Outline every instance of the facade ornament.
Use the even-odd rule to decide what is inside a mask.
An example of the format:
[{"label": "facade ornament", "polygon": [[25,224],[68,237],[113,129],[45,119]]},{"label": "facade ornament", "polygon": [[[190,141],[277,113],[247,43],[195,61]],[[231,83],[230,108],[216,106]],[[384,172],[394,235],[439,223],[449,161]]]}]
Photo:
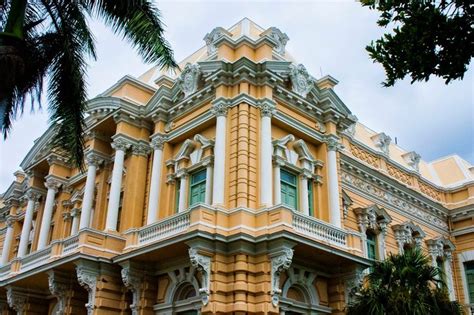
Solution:
[{"label": "facade ornament", "polygon": [[277,54],[284,55],[285,53],[285,48],[287,43],[289,39],[289,37],[279,29],[275,27],[271,27],[271,28],[262,34],[262,35],[266,35],[268,36],[275,41],[277,45],[274,49]]},{"label": "facade ornament", "polygon": [[307,71],[305,67],[301,64],[296,66],[292,64],[289,68],[290,70],[290,78],[292,85],[292,90],[304,98],[311,90],[314,86],[315,80]]},{"label": "facade ornament", "polygon": [[205,35],[204,40],[206,44],[207,48],[207,51],[208,55],[212,55],[217,52],[217,48],[215,44],[216,41],[227,33],[227,32],[224,28],[220,27],[216,27],[209,33]]},{"label": "facade ornament", "polygon": [[69,287],[69,282],[65,276],[58,275],[58,271],[51,270],[47,272],[48,278],[49,289],[52,295],[56,297],[58,301],[57,304],[56,313],[52,315],[63,315],[65,311],[66,304],[67,294]]},{"label": "facade ornament", "polygon": [[196,134],[193,139],[194,139],[195,142],[199,142],[201,145],[201,149],[204,149],[209,147],[213,147],[214,145],[214,141],[203,136],[199,134]]},{"label": "facade ornament", "polygon": [[165,136],[161,135],[157,135],[152,138],[150,146],[154,150],[162,150],[166,141],[167,140]]},{"label": "facade ornament", "polygon": [[17,315],[24,315],[27,302],[27,296],[24,294],[19,292],[14,288],[8,285],[7,290],[7,302],[9,306],[17,312]]},{"label": "facade ornament", "polygon": [[211,260],[211,257],[199,254],[196,248],[190,248],[189,253],[191,264],[198,271],[201,273],[201,288],[199,288],[199,292],[203,305],[205,306],[209,303],[210,287]]},{"label": "facade ornament", "polygon": [[93,315],[95,306],[95,298],[97,286],[97,281],[98,271],[97,269],[89,268],[83,264],[78,264],[76,267],[77,277],[78,283],[87,290],[88,294],[88,301],[85,305],[87,310],[87,315]]},{"label": "facade ornament", "polygon": [[330,151],[338,151],[343,149],[344,148],[342,144],[336,138],[332,137],[328,137],[326,141],[327,146],[327,150]]},{"label": "facade ornament", "polygon": [[129,306],[132,311],[132,315],[139,315],[139,308],[141,292],[141,286],[143,278],[143,271],[140,271],[134,268],[129,264],[122,266],[121,275],[122,280],[124,284],[132,293],[133,299],[133,303]]},{"label": "facade ornament", "polygon": [[342,191],[342,196],[343,214],[343,218],[346,219],[348,215],[350,207],[352,206],[353,202],[352,200],[347,193],[343,190]]},{"label": "facade ornament", "polygon": [[187,63],[177,80],[177,84],[184,93],[186,97],[192,94],[197,91],[199,79],[201,72],[200,68],[198,64],[193,64]]},{"label": "facade ornament", "polygon": [[104,158],[103,160],[97,153],[93,151],[89,151],[86,155],[86,162],[88,166],[93,166],[97,167],[104,162]]},{"label": "facade ornament", "polygon": [[6,220],[6,225],[8,228],[12,228],[17,219],[17,218],[12,216],[8,216]]},{"label": "facade ornament", "polygon": [[276,112],[276,108],[275,105],[267,102],[260,104],[261,114],[261,116],[264,117],[269,117],[273,116]]},{"label": "facade ornament", "polygon": [[317,131],[324,134],[327,130],[325,124],[319,121],[317,121],[315,125],[315,127],[316,131]]},{"label": "facade ornament", "polygon": [[422,244],[422,241],[425,236],[425,234],[420,227],[416,225],[411,222],[403,222],[405,223],[394,225],[392,226],[397,244],[399,248],[399,253],[403,255],[405,245],[411,245],[417,248],[421,248]]},{"label": "facade ornament", "polygon": [[272,302],[273,306],[277,307],[279,303],[280,297],[282,291],[280,288],[280,276],[282,272],[287,270],[291,265],[293,257],[293,250],[289,248],[286,248],[272,255],[271,256],[271,290]]},{"label": "facade ornament", "polygon": [[212,105],[211,112],[212,114],[218,117],[221,116],[226,116],[228,111],[228,106],[226,103],[222,102],[219,102]]},{"label": "facade ornament", "polygon": [[353,122],[353,123],[348,126],[345,131],[346,134],[352,137],[355,135],[355,130],[358,120],[358,119],[355,115],[351,114],[350,114],[348,118],[349,118],[354,121]]},{"label": "facade ornament", "polygon": [[151,152],[151,150],[150,146],[146,143],[142,142],[139,142],[132,145],[132,154],[135,155],[147,157]]},{"label": "facade ornament", "polygon": [[132,141],[128,139],[121,137],[116,137],[111,144],[111,146],[114,150],[118,150],[126,152],[132,145]]},{"label": "facade ornament", "polygon": [[48,178],[47,178],[44,184],[47,189],[50,190],[50,189],[54,190],[55,193],[57,193],[62,184],[61,182],[54,178],[50,177]]},{"label": "facade ornament", "polygon": [[389,155],[389,146],[391,142],[391,137],[387,136],[386,134],[382,132],[371,137],[372,141],[373,141],[375,146],[381,150],[385,155]]},{"label": "facade ornament", "polygon": [[419,164],[421,160],[421,156],[417,153],[415,151],[411,151],[402,155],[402,158],[406,161],[408,165],[416,171],[419,171]]},{"label": "facade ornament", "polygon": [[167,123],[166,122],[164,129],[165,132],[167,133],[171,131],[175,127],[175,123],[171,121]]}]

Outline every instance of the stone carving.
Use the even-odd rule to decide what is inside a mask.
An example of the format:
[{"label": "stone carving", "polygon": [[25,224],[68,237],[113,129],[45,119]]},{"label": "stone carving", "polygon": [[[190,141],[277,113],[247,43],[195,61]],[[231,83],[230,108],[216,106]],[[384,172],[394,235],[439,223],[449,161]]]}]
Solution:
[{"label": "stone carving", "polygon": [[207,256],[198,253],[197,248],[190,248],[189,253],[191,264],[198,271],[201,273],[201,288],[199,288],[199,292],[203,305],[205,306],[209,303],[210,287],[211,260],[211,258]]},{"label": "stone carving", "polygon": [[344,148],[342,144],[336,139],[332,137],[328,137],[326,141],[328,151],[338,151],[343,149]]},{"label": "stone carving", "polygon": [[421,160],[421,156],[417,153],[413,151],[412,151],[402,155],[403,159],[407,162],[408,165],[416,171],[419,171],[419,163]]},{"label": "stone carving", "polygon": [[67,294],[69,287],[67,279],[58,275],[54,270],[47,271],[48,279],[49,289],[52,295],[56,297],[58,301],[57,303],[56,312],[54,315],[63,315],[65,311]]},{"label": "stone carving", "polygon": [[355,188],[360,191],[389,204],[395,209],[401,211],[405,214],[409,214],[431,223],[439,228],[446,229],[448,228],[447,223],[443,220],[435,216],[428,213],[424,210],[415,206],[391,192],[385,190],[344,171],[342,174],[342,181],[343,183]]},{"label": "stone carving", "polygon": [[260,106],[261,112],[261,116],[264,117],[270,117],[274,115],[276,111],[276,109],[275,105],[267,103],[262,103]]},{"label": "stone carving", "polygon": [[294,65],[290,65],[290,78],[292,85],[292,90],[296,93],[305,98],[307,95],[314,86],[315,80],[307,71],[305,67],[301,64],[296,66]]},{"label": "stone carving", "polygon": [[418,248],[421,248],[422,240],[425,236],[425,234],[420,227],[409,221],[403,223],[392,226],[399,249],[399,254],[403,254],[405,245],[413,245]]},{"label": "stone carving", "polygon": [[171,131],[175,126],[175,123],[171,121],[171,122],[166,123],[165,128],[164,126],[164,131],[167,133]]},{"label": "stone carving", "polygon": [[151,142],[151,148],[154,150],[162,150],[165,142],[166,142],[166,137],[162,135],[158,135],[154,137],[153,138]]},{"label": "stone carving", "polygon": [[199,134],[197,134],[194,136],[194,140],[195,142],[199,142],[201,145],[201,149],[204,149],[209,147],[213,147],[214,145],[214,141],[203,136]]},{"label": "stone carving", "polygon": [[385,155],[389,155],[389,146],[391,142],[391,138],[384,133],[382,132],[371,137],[372,140],[377,148],[379,148]]},{"label": "stone carving", "polygon": [[198,64],[193,64],[187,63],[182,72],[177,80],[177,84],[184,93],[186,97],[192,94],[197,91],[199,79],[201,72],[200,68]]},{"label": "stone carving", "polygon": [[379,168],[379,158],[376,156],[370,153],[351,143],[350,146],[350,150],[352,155],[357,158],[376,168]]},{"label": "stone carving", "polygon": [[355,135],[355,130],[358,120],[358,118],[354,115],[350,114],[349,117],[350,118],[354,121],[353,123],[349,125],[345,131],[346,134],[352,137]]},{"label": "stone carving", "polygon": [[280,288],[280,276],[282,272],[288,269],[291,265],[293,257],[293,250],[288,248],[287,248],[277,253],[271,257],[271,288],[272,304],[276,307],[278,306],[282,290]]},{"label": "stone carving", "polygon": [[342,198],[343,214],[343,218],[346,219],[348,215],[350,207],[352,206],[353,202],[352,200],[347,193],[343,190],[342,191]]},{"label": "stone carving", "polygon": [[17,292],[13,287],[9,286],[7,288],[7,302],[9,306],[17,312],[17,315],[21,315],[25,314],[25,309],[27,301],[27,296],[24,294]]},{"label": "stone carving", "polygon": [[139,142],[140,143],[133,144],[132,147],[132,154],[135,155],[147,157],[151,152],[151,148],[150,147],[147,143]]},{"label": "stone carving", "polygon": [[441,194],[440,192],[429,185],[426,184],[421,181],[418,181],[418,184],[421,192],[430,197],[438,201],[441,201]]},{"label": "stone carving", "polygon": [[115,150],[120,150],[125,152],[126,151],[130,148],[132,144],[131,140],[123,138],[115,138],[111,144],[111,147]]},{"label": "stone carving", "polygon": [[396,167],[392,166],[391,164],[387,163],[387,171],[389,175],[393,177],[407,185],[411,186],[412,184],[412,180],[411,176],[407,173],[402,171]]},{"label": "stone carving", "polygon": [[363,208],[358,208],[354,209],[361,234],[362,236],[364,253],[368,255],[366,240],[367,231],[370,230],[377,235],[379,242],[379,251],[380,259],[385,259],[385,238],[387,234],[387,227],[392,220],[388,213],[383,209],[374,204],[370,206]]},{"label": "stone carving", "polygon": [[47,178],[44,185],[48,190],[51,189],[55,191],[56,194],[62,184],[61,182],[54,178],[50,177],[48,178]]},{"label": "stone carving", "polygon": [[326,128],[324,123],[317,121],[315,125],[315,129],[319,132],[324,134],[325,132],[326,134]]},{"label": "stone carving", "polygon": [[226,116],[227,114],[228,108],[227,104],[220,102],[212,105],[211,112],[212,114],[218,117],[221,116]]},{"label": "stone carving", "polygon": [[102,163],[105,161],[98,155],[93,151],[91,151],[86,154],[86,162],[88,166],[92,165],[96,167],[97,167]]},{"label": "stone carving", "polygon": [[95,306],[95,298],[97,286],[97,273],[89,269],[82,265],[77,265],[76,267],[77,277],[78,283],[87,290],[88,294],[88,301],[85,305],[87,310],[87,315],[93,315]]},{"label": "stone carving", "polygon": [[226,30],[221,27],[216,27],[209,33],[205,35],[204,40],[206,44],[207,48],[207,52],[209,56],[213,54],[217,51],[217,47],[215,46],[215,42],[221,37],[228,32]]},{"label": "stone carving", "polygon": [[271,27],[267,33],[266,31],[266,35],[267,35],[275,41],[277,45],[274,49],[278,54],[283,55],[285,54],[285,48],[289,38],[287,35],[277,28],[275,27]]},{"label": "stone carving", "polygon": [[141,285],[143,278],[143,271],[136,270],[129,265],[125,265],[121,271],[122,280],[125,286],[131,291],[132,291],[133,301],[129,308],[132,310],[132,315],[138,315],[139,311],[140,298],[141,294]]}]

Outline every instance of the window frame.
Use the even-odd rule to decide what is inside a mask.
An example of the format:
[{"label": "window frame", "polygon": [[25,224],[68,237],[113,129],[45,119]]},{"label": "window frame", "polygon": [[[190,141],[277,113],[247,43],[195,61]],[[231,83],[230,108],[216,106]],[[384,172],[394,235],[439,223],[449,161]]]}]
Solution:
[{"label": "window frame", "polygon": [[[474,286],[474,261],[467,261],[463,263],[465,276],[466,278],[466,290],[467,294],[466,299],[471,303],[469,304],[474,304],[474,288],[471,292],[469,289],[470,285]],[[470,283],[469,279],[470,280],[472,281]]]},{"label": "window frame", "polygon": [[[291,171],[286,168],[280,168],[280,195],[281,203],[284,205],[288,206],[296,211],[297,209],[298,211],[299,203],[299,194],[298,175]],[[284,201],[283,187],[284,185],[293,187],[295,192],[295,202],[294,206],[289,204]],[[295,178],[294,183],[291,183],[283,179],[283,173],[286,173]]]},{"label": "window frame", "polygon": [[[207,169],[205,168],[200,168],[190,174],[189,179],[189,191],[188,202],[188,206],[191,207],[194,205],[201,203],[205,203],[206,190],[207,176]],[[203,187],[204,189],[204,193],[201,200],[198,201],[193,203],[192,201],[193,195],[193,188],[197,188],[195,187]],[[204,178],[200,180],[195,183],[193,183],[193,179],[198,175],[202,175],[200,174],[204,174]]]}]

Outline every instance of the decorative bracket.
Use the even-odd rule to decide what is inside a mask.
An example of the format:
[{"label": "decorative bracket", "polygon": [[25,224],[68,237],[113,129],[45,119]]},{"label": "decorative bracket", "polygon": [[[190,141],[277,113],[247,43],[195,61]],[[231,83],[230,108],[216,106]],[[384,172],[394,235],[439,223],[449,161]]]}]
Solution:
[{"label": "decorative bracket", "polygon": [[17,291],[14,287],[8,285],[7,290],[7,302],[10,307],[16,311],[18,315],[23,315],[25,310],[25,307],[27,302],[27,298],[26,294],[21,293]]},{"label": "decorative bracket", "polygon": [[133,298],[133,303],[129,306],[132,311],[132,315],[138,315],[142,286],[144,272],[143,270],[139,270],[135,267],[129,262],[122,265],[121,275],[124,285],[132,292]]},{"label": "decorative bracket", "polygon": [[291,265],[293,257],[293,250],[289,248],[282,249],[283,250],[270,254],[271,260],[271,289],[272,303],[276,308],[278,305],[280,300],[280,296],[282,291],[280,288],[280,274],[284,271],[288,269]]},{"label": "decorative bracket", "polygon": [[62,315],[65,311],[67,294],[69,287],[69,281],[67,275],[62,274],[57,271],[51,270],[47,272],[48,278],[49,289],[52,295],[56,297],[58,301],[58,305],[57,312],[53,315]]},{"label": "decorative bracket", "polygon": [[95,302],[95,298],[97,286],[98,269],[99,269],[97,264],[90,264],[80,261],[76,263],[77,280],[79,284],[87,290],[88,294],[88,301],[85,305],[87,309],[87,314],[90,315],[94,314]]},{"label": "decorative bracket", "polygon": [[201,287],[199,291],[203,305],[205,306],[209,303],[210,287],[211,260],[211,257],[199,254],[197,248],[190,248],[189,253],[191,264],[197,271],[201,272]]}]

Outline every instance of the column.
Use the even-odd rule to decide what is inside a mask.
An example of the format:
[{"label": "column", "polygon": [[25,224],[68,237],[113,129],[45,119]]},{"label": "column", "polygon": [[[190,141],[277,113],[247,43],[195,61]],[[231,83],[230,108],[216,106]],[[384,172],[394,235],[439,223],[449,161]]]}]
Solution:
[{"label": "column", "polygon": [[76,208],[74,208],[71,210],[72,222],[71,229],[71,233],[69,234],[73,235],[77,233],[79,229],[79,220],[81,212],[80,209]]},{"label": "column", "polygon": [[273,173],[273,177],[274,197],[274,204],[276,205],[281,204],[281,187],[280,168],[280,164],[277,162],[274,163]]},{"label": "column", "polygon": [[309,208],[308,189],[308,181],[307,176],[306,174],[302,174],[301,176],[300,174],[300,198],[301,212],[306,215],[309,215]]},{"label": "column", "polygon": [[380,233],[378,234],[379,254],[379,259],[381,260],[385,260],[386,256],[386,239],[388,231],[387,230],[387,223],[379,223],[380,229]]},{"label": "column", "polygon": [[55,196],[61,184],[60,182],[52,178],[48,178],[45,183],[46,188],[48,189],[40,227],[40,230],[38,243],[37,250],[41,250],[48,245],[48,239],[52,217],[53,210],[55,201]]},{"label": "column", "polygon": [[131,147],[131,143],[125,139],[121,138],[116,138],[111,145],[114,150],[115,148],[115,154],[111,186],[109,196],[109,200],[107,210],[107,216],[106,221],[105,230],[109,230],[116,231],[117,227],[118,213],[119,209],[120,197],[122,183],[123,169],[125,154],[126,150]]},{"label": "column", "polygon": [[13,223],[14,223],[12,218],[8,218],[6,222],[7,227],[6,234],[4,240],[1,258],[0,265],[2,266],[8,263],[10,251],[13,239],[13,234],[14,232],[13,227]]},{"label": "column", "polygon": [[275,110],[274,106],[267,104],[263,104],[261,107],[261,127],[260,160],[260,177],[261,181],[260,185],[261,205],[265,207],[269,207],[272,206],[272,182],[272,150],[271,127],[271,116]]},{"label": "column", "polygon": [[162,166],[163,150],[163,146],[166,138],[160,135],[153,138],[151,145],[154,151],[153,158],[152,170],[150,187],[149,196],[148,207],[147,220],[147,224],[151,224],[157,221],[158,217],[158,209],[160,201],[161,175]]},{"label": "column", "polygon": [[454,291],[453,279],[452,266],[452,253],[450,252],[445,252],[444,271],[446,278],[446,283],[449,295],[450,301],[455,301],[456,299]]},{"label": "column", "polygon": [[213,187],[212,194],[213,201],[212,204],[217,205],[224,205],[225,177],[226,169],[225,171],[226,149],[226,134],[227,132],[226,127],[227,105],[222,103],[218,103],[213,106],[212,111],[216,116],[216,131],[214,151],[215,160],[214,163]]},{"label": "column", "polygon": [[338,227],[341,227],[340,200],[339,193],[339,182],[337,166],[337,157],[336,152],[339,148],[340,145],[338,141],[332,138],[329,138],[327,144],[328,153],[327,157],[328,177],[329,208],[330,216],[330,223]]},{"label": "column", "polygon": [[206,166],[206,185],[205,198],[205,202],[208,206],[209,205],[212,203],[212,183],[213,167],[211,162],[209,160],[209,162]]},{"label": "column", "polygon": [[92,151],[87,154],[86,158],[86,162],[88,166],[87,177],[84,190],[84,193],[79,229],[89,227],[89,225],[91,214],[91,210],[93,206],[94,197],[95,193],[95,181],[97,168],[102,161],[97,154]]},{"label": "column", "polygon": [[188,188],[188,174],[184,172],[183,172],[178,176],[180,179],[180,186],[179,195],[178,212],[183,212],[186,208],[187,186]]},{"label": "column", "polygon": [[27,254],[28,242],[31,229],[33,216],[36,202],[37,202],[39,198],[39,194],[36,193],[30,190],[25,194],[28,200],[27,207],[25,213],[23,225],[21,233],[19,246],[18,249],[17,257],[21,258]]}]

